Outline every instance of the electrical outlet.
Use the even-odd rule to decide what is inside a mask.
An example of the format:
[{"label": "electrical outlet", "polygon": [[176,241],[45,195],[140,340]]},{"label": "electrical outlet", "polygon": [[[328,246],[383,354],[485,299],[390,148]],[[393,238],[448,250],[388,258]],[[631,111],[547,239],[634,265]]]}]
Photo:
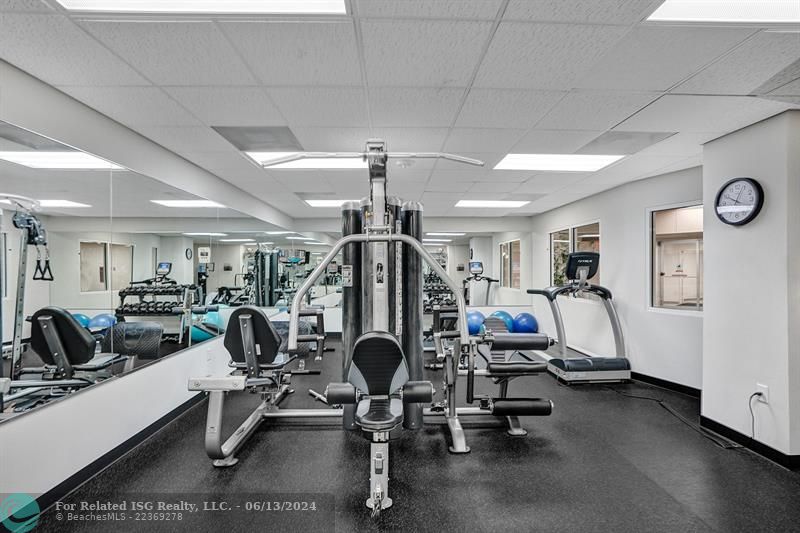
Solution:
[{"label": "electrical outlet", "polygon": [[756,386],[756,392],[760,392],[761,394],[757,399],[757,401],[767,404],[769,404],[769,387],[763,384],[757,383]]}]

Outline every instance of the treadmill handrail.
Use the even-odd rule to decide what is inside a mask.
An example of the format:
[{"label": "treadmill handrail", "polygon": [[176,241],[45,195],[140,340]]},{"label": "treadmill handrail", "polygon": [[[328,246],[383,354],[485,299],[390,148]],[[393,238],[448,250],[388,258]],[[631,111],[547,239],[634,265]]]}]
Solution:
[{"label": "treadmill handrail", "polygon": [[290,352],[297,349],[300,309],[303,304],[304,297],[326,270],[328,266],[344,246],[352,243],[375,242],[400,242],[410,245],[414,250],[448,286],[455,296],[458,309],[459,323],[461,327],[460,336],[462,345],[469,345],[469,336],[466,327],[466,305],[464,297],[460,290],[460,286],[456,283],[425,249],[419,241],[413,237],[403,234],[387,234],[361,233],[346,236],[338,240],[321,262],[306,279],[297,291],[294,298],[295,304],[291,306],[287,348]]}]

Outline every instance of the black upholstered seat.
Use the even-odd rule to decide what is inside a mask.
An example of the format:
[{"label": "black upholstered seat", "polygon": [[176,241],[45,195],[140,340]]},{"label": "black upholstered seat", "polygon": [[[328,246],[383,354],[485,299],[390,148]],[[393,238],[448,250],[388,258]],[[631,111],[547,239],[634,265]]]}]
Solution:
[{"label": "black upholstered seat", "polygon": [[31,319],[31,346],[45,365],[57,365],[46,339],[40,323],[39,318],[48,316],[52,318],[52,323],[63,345],[66,359],[72,365],[81,365],[87,363],[94,358],[97,339],[85,328],[65,309],[51,306],[42,308],[35,312]]},{"label": "black upholstered seat", "polygon": [[355,419],[357,424],[367,431],[388,431],[403,422],[403,411],[402,400],[390,397],[395,394],[408,382],[409,376],[406,361],[400,345],[394,336],[386,332],[375,331],[366,333],[356,340],[353,350],[353,355],[348,374],[348,381],[359,390],[370,397],[360,401],[356,409]]},{"label": "black upholstered seat", "polygon": [[240,317],[248,314],[251,318],[253,336],[256,347],[255,352],[259,367],[263,369],[282,368],[292,359],[279,351],[282,340],[272,323],[261,309],[253,306],[244,306],[236,309],[231,315],[225,334],[224,345],[231,357],[233,366],[237,368],[247,368]]}]

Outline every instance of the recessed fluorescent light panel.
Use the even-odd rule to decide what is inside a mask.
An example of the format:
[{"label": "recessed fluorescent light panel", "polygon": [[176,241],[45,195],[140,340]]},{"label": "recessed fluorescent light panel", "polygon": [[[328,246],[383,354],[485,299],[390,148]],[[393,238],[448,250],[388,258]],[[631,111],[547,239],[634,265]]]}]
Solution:
[{"label": "recessed fluorescent light panel", "polygon": [[530,170],[576,172],[591,172],[599,170],[621,159],[624,155],[593,155],[571,154],[507,154],[493,169],[498,170]]},{"label": "recessed fluorescent light panel", "polygon": [[236,238],[232,239],[228,238],[230,239],[220,239],[220,242],[239,243],[255,243],[255,240],[250,238]]},{"label": "recessed fluorescent light panel", "polygon": [[146,13],[227,14],[334,14],[343,15],[347,13],[344,0],[57,0],[65,9],[73,11],[97,12]]},{"label": "recessed fluorescent light panel", "polygon": [[263,233],[270,235],[284,235],[293,233],[295,232],[287,231],[268,231]]},{"label": "recessed fluorescent light panel", "polygon": [[272,242],[260,242],[257,244],[262,245],[273,245],[276,243]]},{"label": "recessed fluorescent light panel", "polygon": [[151,200],[151,202],[167,207],[176,208],[224,208],[224,206],[215,202],[207,200]]},{"label": "recessed fluorescent light panel", "polygon": [[55,151],[51,152],[37,151],[1,151],[0,159],[32,168],[45,169],[86,170],[122,170],[122,167],[86,153],[80,152],[71,152]]},{"label": "recessed fluorescent light panel", "polygon": [[433,237],[440,237],[438,236],[446,237],[465,236],[466,234],[462,232],[428,232],[427,231],[426,236]]},{"label": "recessed fluorescent light panel", "polygon": [[352,200],[323,199],[309,199],[304,201],[310,206],[315,207],[327,208],[341,207],[344,203],[354,201]]},{"label": "recessed fluorescent light panel", "polygon": [[312,241],[313,239],[308,237],[294,236],[290,236],[285,238],[288,240],[295,240],[308,241]]},{"label": "recessed fluorescent light panel", "polygon": [[440,238],[432,239],[424,238],[422,243],[447,243],[451,242],[451,239],[438,239]]},{"label": "recessed fluorescent light panel", "polygon": [[39,200],[39,202],[42,207],[65,208],[86,208],[91,207],[91,205],[75,202],[67,200]]},{"label": "recessed fluorescent light panel", "polygon": [[[326,157],[322,158],[316,158],[302,159],[268,166],[267,169],[367,169],[367,163],[361,158],[354,157],[343,158]],[[244,153],[260,165],[264,165],[270,162],[297,154],[299,152],[246,152]]]},{"label": "recessed fluorescent light panel", "polygon": [[519,208],[531,202],[528,201],[516,201],[494,200],[461,200],[456,203],[455,207],[472,208]]},{"label": "recessed fluorescent light panel", "polygon": [[646,20],[664,22],[717,22],[740,23],[800,23],[800,3],[796,0],[667,0]]},{"label": "recessed fluorescent light panel", "polygon": [[191,233],[183,233],[184,236],[199,236],[220,237],[225,237],[228,235],[225,233],[203,232],[193,232]]}]

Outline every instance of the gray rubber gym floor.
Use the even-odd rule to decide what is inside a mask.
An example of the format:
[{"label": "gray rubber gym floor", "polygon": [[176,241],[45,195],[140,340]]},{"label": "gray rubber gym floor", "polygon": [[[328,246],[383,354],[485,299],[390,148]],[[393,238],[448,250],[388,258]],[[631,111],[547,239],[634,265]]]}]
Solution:
[{"label": "gray rubber gym floor", "polygon": [[[800,531],[800,476],[746,450],[720,448],[654,402],[622,396],[619,392],[662,399],[685,417],[696,421],[700,405],[696,399],[643,384],[605,386],[561,386],[549,375],[517,379],[511,385],[511,395],[550,397],[556,405],[552,417],[522,419],[530,435],[515,439],[499,429],[466,429],[471,454],[451,456],[443,427],[427,426],[417,433],[407,432],[390,446],[390,494],[395,504],[374,521],[364,505],[369,485],[368,442],[357,433],[345,432],[333,425],[323,428],[264,424],[239,454],[240,464],[228,469],[213,469],[203,449],[206,402],[195,407],[65,499],[69,502],[122,499],[131,493],[325,493],[335,500],[335,516],[316,524],[278,520],[268,514],[232,514],[218,521],[216,517],[191,531],[366,530],[481,531],[681,531]],[[184,531],[177,522],[121,523],[64,523],[56,521],[53,509],[42,516],[38,531]],[[322,407],[307,394],[308,387],[321,391],[340,369],[339,353],[326,353],[323,376],[294,377],[295,392],[282,407]],[[233,395],[227,405],[228,433],[259,401],[258,395]],[[486,393],[494,388],[486,379],[477,380]]]}]

